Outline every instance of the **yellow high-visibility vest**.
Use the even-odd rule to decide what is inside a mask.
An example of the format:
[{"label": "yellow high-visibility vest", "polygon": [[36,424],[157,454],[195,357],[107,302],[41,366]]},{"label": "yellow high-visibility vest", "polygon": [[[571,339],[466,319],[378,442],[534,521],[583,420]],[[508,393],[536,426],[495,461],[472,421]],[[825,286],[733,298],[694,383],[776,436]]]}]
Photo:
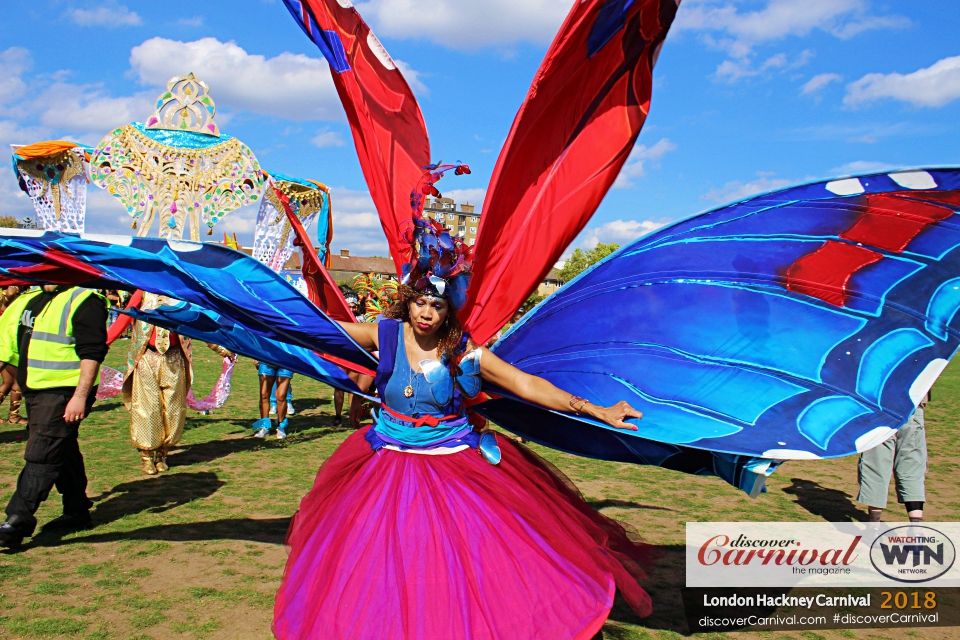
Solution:
[{"label": "yellow high-visibility vest", "polygon": [[18,327],[23,313],[30,301],[42,292],[39,287],[25,292],[18,296],[7,308],[0,318],[0,362],[7,363],[15,366],[19,365]]},{"label": "yellow high-visibility vest", "polygon": [[[78,385],[80,377],[80,359],[75,350],[75,340],[73,336],[73,314],[90,296],[98,296],[105,301],[103,297],[94,290],[75,287],[65,290],[54,297],[34,320],[33,330],[27,353],[27,385],[32,391],[60,387],[74,387]],[[94,383],[99,383],[99,366]]]}]

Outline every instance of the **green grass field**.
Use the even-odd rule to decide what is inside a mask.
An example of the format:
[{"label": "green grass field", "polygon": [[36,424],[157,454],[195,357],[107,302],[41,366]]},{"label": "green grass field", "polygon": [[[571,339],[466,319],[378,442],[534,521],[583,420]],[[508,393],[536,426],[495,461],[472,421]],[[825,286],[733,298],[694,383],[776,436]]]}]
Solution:
[{"label": "green grass field", "polygon": [[[246,358],[237,365],[232,396],[224,408],[207,417],[191,413],[184,438],[169,458],[170,472],[152,478],[139,474],[139,458],[128,439],[128,416],[119,399],[98,403],[81,428],[81,447],[85,457],[96,528],[66,536],[38,535],[20,551],[0,554],[0,638],[269,638],[274,594],[279,584],[286,556],[283,541],[289,519],[312,484],[317,469],[350,431],[332,426],[332,389],[300,377],[295,380],[297,415],[291,419],[291,437],[284,442],[251,439],[250,422],[257,417],[256,371]],[[647,541],[663,548],[664,556],[645,585],[654,598],[654,615],[642,621],[618,604],[603,631],[605,639],[673,638],[686,632],[678,588],[683,586],[684,523],[688,521],[844,521],[864,519],[856,502],[856,459],[786,463],[768,481],[768,492],[754,501],[717,479],[693,477],[663,470],[582,459],[537,447],[538,451],[573,479],[596,508],[633,526]],[[960,492],[957,487],[957,425],[960,414],[960,367],[950,367],[937,384],[927,415],[929,464],[927,520],[955,520],[960,516]],[[950,628],[936,629],[717,634],[713,636],[781,638],[943,638],[960,636]],[[21,466],[26,432],[20,427],[0,426],[0,484],[4,506],[12,493]],[[203,347],[196,348],[196,395],[207,394],[219,371],[219,359]],[[41,524],[60,514],[59,496],[54,492],[37,515]],[[119,368],[127,343],[117,343],[107,363]],[[886,520],[907,520],[894,499]]]}]

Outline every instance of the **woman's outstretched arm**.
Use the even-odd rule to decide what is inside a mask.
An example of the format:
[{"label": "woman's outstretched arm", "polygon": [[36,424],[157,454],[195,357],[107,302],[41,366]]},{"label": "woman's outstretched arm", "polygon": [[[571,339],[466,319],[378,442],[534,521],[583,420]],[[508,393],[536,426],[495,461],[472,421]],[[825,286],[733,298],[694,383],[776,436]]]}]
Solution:
[{"label": "woman's outstretched arm", "polygon": [[337,321],[347,333],[352,338],[364,349],[371,351],[379,349],[378,338],[378,325],[374,323],[350,323],[341,321]]},{"label": "woman's outstretched arm", "polygon": [[603,407],[592,403],[587,399],[581,399],[557,387],[545,379],[525,373],[501,359],[484,347],[481,359],[481,375],[483,379],[511,392],[522,399],[553,410],[580,414],[592,417],[619,429],[637,430],[636,426],[625,422],[626,418],[642,418],[642,413],[631,407],[625,400],[609,407]]}]

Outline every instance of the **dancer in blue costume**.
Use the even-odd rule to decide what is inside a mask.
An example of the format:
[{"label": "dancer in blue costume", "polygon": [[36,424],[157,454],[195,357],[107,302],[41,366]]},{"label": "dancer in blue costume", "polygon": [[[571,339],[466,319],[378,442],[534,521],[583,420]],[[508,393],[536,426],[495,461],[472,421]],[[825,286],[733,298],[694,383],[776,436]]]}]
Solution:
[{"label": "dancer in blue costume", "polygon": [[651,613],[650,598],[637,582],[650,549],[630,539],[622,526],[591,509],[568,480],[529,449],[471,426],[466,410],[469,398],[479,395],[481,379],[545,407],[587,415],[619,429],[637,429],[624,420],[642,416],[624,401],[609,407],[598,406],[521,371],[471,341],[462,329],[456,313],[470,273],[439,265],[468,264],[462,241],[419,221],[417,249],[429,243],[434,254],[426,253],[427,269],[409,269],[399,303],[389,309],[379,324],[340,323],[361,347],[381,352],[376,384],[382,403],[377,422],[351,435],[325,463],[290,527],[287,541],[291,552],[276,602],[274,631],[279,638],[592,638],[606,621],[617,587],[640,616]]}]

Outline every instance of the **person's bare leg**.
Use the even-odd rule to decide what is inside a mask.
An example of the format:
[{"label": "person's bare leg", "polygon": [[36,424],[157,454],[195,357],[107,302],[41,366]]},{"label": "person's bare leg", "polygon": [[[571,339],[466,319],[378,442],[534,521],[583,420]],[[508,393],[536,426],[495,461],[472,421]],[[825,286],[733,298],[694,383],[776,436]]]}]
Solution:
[{"label": "person's bare leg", "polygon": [[338,423],[341,421],[345,395],[344,391],[340,390],[335,390],[334,395],[335,419]]},{"label": "person's bare leg", "polygon": [[7,395],[16,385],[16,380],[17,368],[9,364],[4,364],[2,368],[0,368],[0,378],[2,378],[2,383],[0,383],[0,402],[1,404]]},{"label": "person's bare leg", "polygon": [[870,506],[868,509],[868,518],[870,522],[881,522],[884,509]]},{"label": "person's bare leg", "polygon": [[291,378],[279,377],[277,379],[276,393],[275,397],[277,409],[277,416],[278,422],[283,422],[286,417],[287,411],[287,393]]},{"label": "person's bare leg", "polygon": [[[276,380],[276,376],[259,376],[260,386],[260,419],[269,417],[270,399],[271,392],[273,385]],[[284,403],[284,411],[286,410]]]}]

